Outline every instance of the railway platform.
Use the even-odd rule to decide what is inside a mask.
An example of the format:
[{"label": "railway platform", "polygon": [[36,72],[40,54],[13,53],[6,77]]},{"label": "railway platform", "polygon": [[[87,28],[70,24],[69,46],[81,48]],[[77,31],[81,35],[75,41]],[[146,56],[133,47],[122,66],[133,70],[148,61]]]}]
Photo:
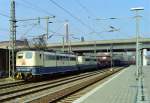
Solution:
[{"label": "railway platform", "polygon": [[81,97],[73,102],[74,103],[150,103],[150,66],[148,66],[142,67],[143,72],[139,79],[135,79],[137,78],[136,73],[136,66],[130,66],[120,72],[116,75],[111,78],[102,84],[90,91],[86,94]]}]

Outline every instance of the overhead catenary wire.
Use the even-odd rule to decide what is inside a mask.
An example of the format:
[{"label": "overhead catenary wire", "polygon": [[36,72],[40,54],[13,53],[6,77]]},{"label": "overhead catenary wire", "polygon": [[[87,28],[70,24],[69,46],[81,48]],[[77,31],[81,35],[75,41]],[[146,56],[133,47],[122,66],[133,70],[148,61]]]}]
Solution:
[{"label": "overhead catenary wire", "polygon": [[[34,3],[34,4],[28,0],[23,0],[20,2],[21,1],[17,2],[17,3],[24,6],[25,7],[26,7],[33,10],[37,12],[41,12],[47,14],[52,16],[48,16],[51,18],[55,18],[55,15],[51,13],[43,8]],[[38,18],[34,18],[32,19],[26,19],[22,20],[24,19],[21,20],[17,19],[17,21],[28,21],[32,20],[31,21],[36,19]],[[64,22],[64,20],[57,20],[57,22]],[[41,19],[40,16],[39,18]],[[57,19],[58,19],[58,18],[57,17]],[[54,24],[54,21],[53,22]]]},{"label": "overhead catenary wire", "polygon": [[[17,3],[27,8],[35,11],[39,13],[40,12],[46,14],[47,14],[52,17],[52,16],[55,17],[56,17],[56,15],[43,8],[38,5],[34,3],[34,5],[31,1],[27,0],[23,0],[18,2],[17,0]],[[57,16],[58,21],[57,19],[57,22],[64,22],[64,20],[58,19],[58,18]],[[22,19],[22,21],[23,21],[23,20]]]},{"label": "overhead catenary wire", "polygon": [[9,15],[8,15],[1,13],[0,14],[2,16],[8,18],[10,18]]},{"label": "overhead catenary wire", "polygon": [[73,18],[79,22],[84,26],[90,30],[95,31],[94,29],[87,24],[82,21],[82,20],[77,17],[72,13],[59,4],[53,0],[49,0],[49,1],[61,9],[68,14]]},{"label": "overhead catenary wire", "polygon": [[17,2],[19,1],[16,1],[16,4],[19,5],[23,6],[28,9],[33,10],[37,12],[39,12],[41,11],[35,8],[30,5],[25,4],[20,2],[21,1]]},{"label": "overhead catenary wire", "polygon": [[[88,8],[90,7],[86,7],[88,6],[84,4],[86,3],[84,3],[80,0],[74,0],[77,4],[79,6],[84,10],[88,17],[87,16],[88,20],[93,20],[91,19],[97,16]],[[92,22],[90,24],[92,27],[93,29],[95,24]],[[94,33],[96,31],[95,29]]]},{"label": "overhead catenary wire", "polygon": [[46,13],[50,15],[54,15],[48,11],[47,11],[39,6],[35,4],[33,4],[27,0],[24,0],[22,1],[32,6],[33,7],[34,5],[35,8],[39,8],[41,11]]},{"label": "overhead catenary wire", "polygon": [[22,0],[20,3],[20,1],[18,2],[17,0],[17,4],[19,4],[30,9],[35,10],[33,11],[44,13],[48,15],[53,15],[53,14],[39,6],[35,4],[33,4],[30,2],[26,0]]},{"label": "overhead catenary wire", "polygon": [[31,26],[23,35],[25,35],[32,30],[34,30],[32,29],[38,25],[39,24],[35,24]]},{"label": "overhead catenary wire", "polygon": [[[114,23],[120,26],[118,23],[122,23],[120,22],[124,23],[128,23],[132,22],[128,20],[132,20],[134,18],[129,16],[128,16],[126,17],[106,17],[108,18],[104,17],[92,19],[95,21],[100,21],[101,25],[102,23],[102,21],[107,23],[107,26],[112,27],[113,25],[113,27],[117,25],[114,25],[111,23],[116,22]],[[120,27],[122,28],[126,26],[123,26],[128,24],[126,24],[125,24]],[[119,28],[118,30],[120,31]],[[127,19],[128,21],[126,21]],[[115,20],[116,21],[114,21],[114,20]]]},{"label": "overhead catenary wire", "polygon": [[84,5],[79,1],[81,0],[73,0],[85,11],[88,15],[89,18],[92,14],[93,17],[95,17],[93,13]]}]

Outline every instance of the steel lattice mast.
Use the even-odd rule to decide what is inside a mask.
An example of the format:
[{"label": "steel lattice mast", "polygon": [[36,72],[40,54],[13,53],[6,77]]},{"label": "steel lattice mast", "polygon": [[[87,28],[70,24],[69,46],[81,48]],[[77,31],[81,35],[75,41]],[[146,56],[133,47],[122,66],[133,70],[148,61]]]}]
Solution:
[{"label": "steel lattice mast", "polygon": [[14,77],[15,65],[15,53],[16,39],[16,25],[15,10],[15,1],[13,0],[9,1],[11,2],[10,13],[10,33],[9,48],[9,77],[10,77],[12,73],[12,77]]}]

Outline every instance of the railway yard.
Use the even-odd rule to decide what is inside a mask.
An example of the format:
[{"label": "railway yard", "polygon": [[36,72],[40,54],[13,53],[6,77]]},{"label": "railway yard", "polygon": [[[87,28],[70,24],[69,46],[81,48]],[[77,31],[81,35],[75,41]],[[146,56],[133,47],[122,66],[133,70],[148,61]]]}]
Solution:
[{"label": "railway yard", "polygon": [[[6,82],[0,82],[0,102],[8,102],[8,103],[12,102],[16,102],[18,103],[23,102],[27,103],[28,102],[34,103],[41,102],[39,103],[56,102],[69,103],[68,99],[64,99],[67,98],[69,97],[67,96],[71,96],[76,93],[80,91],[85,88],[86,88],[103,79],[123,69],[125,67],[118,67],[120,68],[115,68],[114,71],[110,71],[110,69],[102,70],[80,74],[62,78],[57,79],[53,80],[48,80],[40,82],[28,82],[22,81]],[[77,99],[77,97],[75,98],[73,95],[72,101],[76,99]],[[80,95],[82,94],[78,95],[77,96],[82,96]]]}]

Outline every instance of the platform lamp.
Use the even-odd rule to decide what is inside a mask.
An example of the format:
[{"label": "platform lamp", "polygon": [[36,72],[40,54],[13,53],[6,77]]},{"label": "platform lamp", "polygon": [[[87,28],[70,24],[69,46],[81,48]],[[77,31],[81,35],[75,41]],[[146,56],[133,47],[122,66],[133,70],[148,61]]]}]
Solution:
[{"label": "platform lamp", "polygon": [[144,10],[144,8],[142,7],[138,7],[136,8],[131,8],[131,11],[134,11],[135,13],[136,27],[136,74],[138,78],[139,76],[140,71],[139,66],[139,39],[140,31],[140,27],[139,23],[141,16],[140,17],[138,13],[140,13],[138,12]]}]

